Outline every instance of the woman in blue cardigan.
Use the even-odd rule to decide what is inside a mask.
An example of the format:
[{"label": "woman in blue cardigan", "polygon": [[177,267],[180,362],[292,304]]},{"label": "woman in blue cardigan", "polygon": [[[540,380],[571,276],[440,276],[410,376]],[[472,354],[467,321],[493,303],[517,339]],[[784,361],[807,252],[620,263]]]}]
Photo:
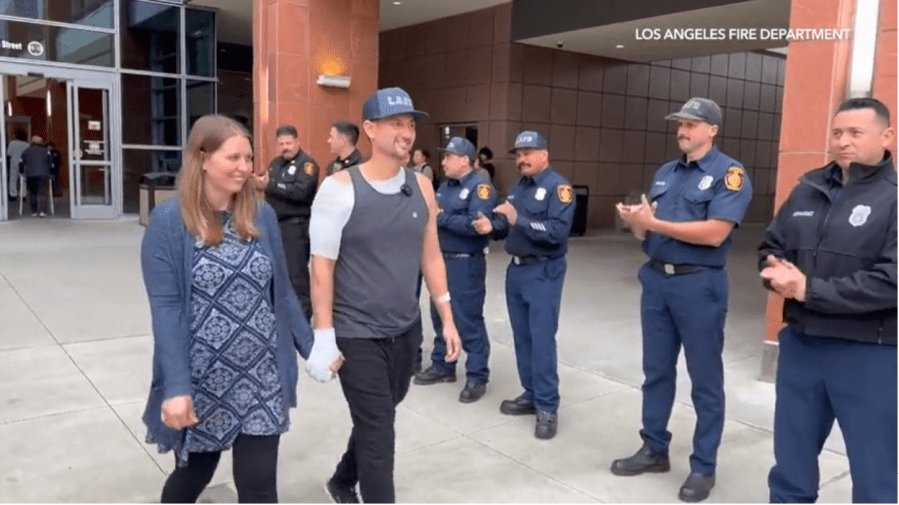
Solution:
[{"label": "woman in blue cardigan", "polygon": [[315,340],[290,283],[274,210],[255,199],[252,175],[252,149],[247,129],[224,116],[203,116],[191,130],[178,183],[178,195],[155,208],[143,240],[141,254],[143,276],[150,303],[154,338],[153,377],[143,420],[148,429],[147,443],[156,443],[162,453],[174,449],[176,466],[163,487],[162,503],[194,503],[214,474],[222,450],[233,449],[234,476],[239,502],[277,503],[276,473],[279,436],[289,428],[288,408],[296,406],[297,351],[305,358],[308,372],[319,381],[327,381],[343,362],[334,340]]}]

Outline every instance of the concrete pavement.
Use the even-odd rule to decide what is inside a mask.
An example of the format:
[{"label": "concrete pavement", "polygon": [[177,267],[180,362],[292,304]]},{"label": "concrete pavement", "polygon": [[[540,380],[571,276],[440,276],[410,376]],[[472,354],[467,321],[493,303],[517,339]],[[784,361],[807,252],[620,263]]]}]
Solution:
[{"label": "concrete pavement", "polygon": [[[76,222],[59,218],[0,223],[0,446],[0,502],[155,502],[174,458],[143,442],[145,432],[140,419],[149,384],[152,343],[148,305],[140,274],[139,249],[143,230],[133,218],[109,222]],[[499,401],[520,394],[503,291],[503,277],[508,258],[497,243],[488,259],[487,321],[492,341],[491,381],[484,399],[467,406],[456,401],[463,383],[413,387],[398,412],[396,476],[397,498],[399,502],[673,502],[687,473],[694,417],[689,395],[689,381],[682,358],[679,366],[678,395],[671,423],[671,473],[617,478],[607,470],[613,459],[632,454],[639,446],[641,359],[637,268],[645,259],[630,235],[603,232],[572,240],[558,339],[562,398],[559,435],[551,442],[533,438],[533,417],[511,418],[498,413]],[[757,381],[761,365],[765,294],[756,275],[754,250],[763,228],[751,225],[739,230],[730,261],[731,295],[725,346],[727,414],[716,485],[708,502],[766,502],[766,475],[772,463],[773,385]],[[279,490],[281,502],[327,502],[323,486],[344,449],[350,426],[349,413],[337,382],[321,385],[302,375],[299,386],[299,408],[291,412],[292,427],[280,445]],[[835,428],[821,457],[821,502],[844,502],[850,500],[850,479],[843,441]],[[227,454],[201,501],[237,501]],[[425,353],[430,351],[432,332],[426,315]]]}]

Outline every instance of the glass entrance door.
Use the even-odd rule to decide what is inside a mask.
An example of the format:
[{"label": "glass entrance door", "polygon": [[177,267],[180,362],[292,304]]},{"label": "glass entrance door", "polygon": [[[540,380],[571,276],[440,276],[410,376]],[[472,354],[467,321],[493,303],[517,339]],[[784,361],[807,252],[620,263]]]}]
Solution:
[{"label": "glass entrance door", "polygon": [[117,219],[114,186],[114,169],[117,153],[111,149],[110,99],[112,92],[112,81],[75,80],[69,81],[68,90],[68,107],[70,131],[70,178],[71,216],[76,219]]}]

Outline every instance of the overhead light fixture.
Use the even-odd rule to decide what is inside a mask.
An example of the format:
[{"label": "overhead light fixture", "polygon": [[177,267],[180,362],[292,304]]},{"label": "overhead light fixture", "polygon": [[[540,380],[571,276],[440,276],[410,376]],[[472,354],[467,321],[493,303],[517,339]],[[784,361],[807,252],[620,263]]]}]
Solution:
[{"label": "overhead light fixture", "polygon": [[620,44],[616,45],[617,50],[618,49],[620,49],[624,48],[624,45],[623,44]]},{"label": "overhead light fixture", "polygon": [[46,91],[46,112],[48,117],[52,117],[52,99],[50,90],[48,85],[48,87]]},{"label": "overhead light fixture", "polygon": [[401,1],[395,1],[394,0],[393,5],[401,5]]},{"label": "overhead light fixture", "polygon": [[330,87],[346,89],[350,87],[351,80],[350,76],[320,74],[317,80],[317,84],[324,87]]}]

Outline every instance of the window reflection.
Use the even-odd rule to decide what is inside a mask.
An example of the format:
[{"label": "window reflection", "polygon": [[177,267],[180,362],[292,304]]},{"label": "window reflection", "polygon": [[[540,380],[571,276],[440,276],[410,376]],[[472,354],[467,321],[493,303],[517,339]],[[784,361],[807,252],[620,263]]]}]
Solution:
[{"label": "window reflection", "polygon": [[0,56],[20,58],[24,59],[50,61],[110,67],[114,65],[113,35],[107,33],[88,31],[75,28],[67,28],[12,21],[0,21],[0,37],[5,43],[0,48]]},{"label": "window reflection", "polygon": [[114,28],[113,18],[114,0],[0,0],[0,14],[40,20],[77,24],[110,29]]},{"label": "window reflection", "polygon": [[180,88],[178,79],[139,75],[122,74],[123,105],[122,109],[123,115],[122,130],[124,143],[129,144],[177,146],[181,145],[179,105]]},{"label": "window reflection", "polygon": [[210,11],[187,9],[185,13],[186,33],[187,73],[191,75],[210,77],[215,77],[215,14]]},{"label": "window reflection", "polygon": [[215,87],[214,83],[205,81],[187,81],[187,100],[189,129],[197,119],[204,115],[213,113],[215,109]]},{"label": "window reflection", "polygon": [[137,0],[123,0],[121,6],[121,28],[122,68],[146,70],[169,73],[180,73],[180,8]]}]

